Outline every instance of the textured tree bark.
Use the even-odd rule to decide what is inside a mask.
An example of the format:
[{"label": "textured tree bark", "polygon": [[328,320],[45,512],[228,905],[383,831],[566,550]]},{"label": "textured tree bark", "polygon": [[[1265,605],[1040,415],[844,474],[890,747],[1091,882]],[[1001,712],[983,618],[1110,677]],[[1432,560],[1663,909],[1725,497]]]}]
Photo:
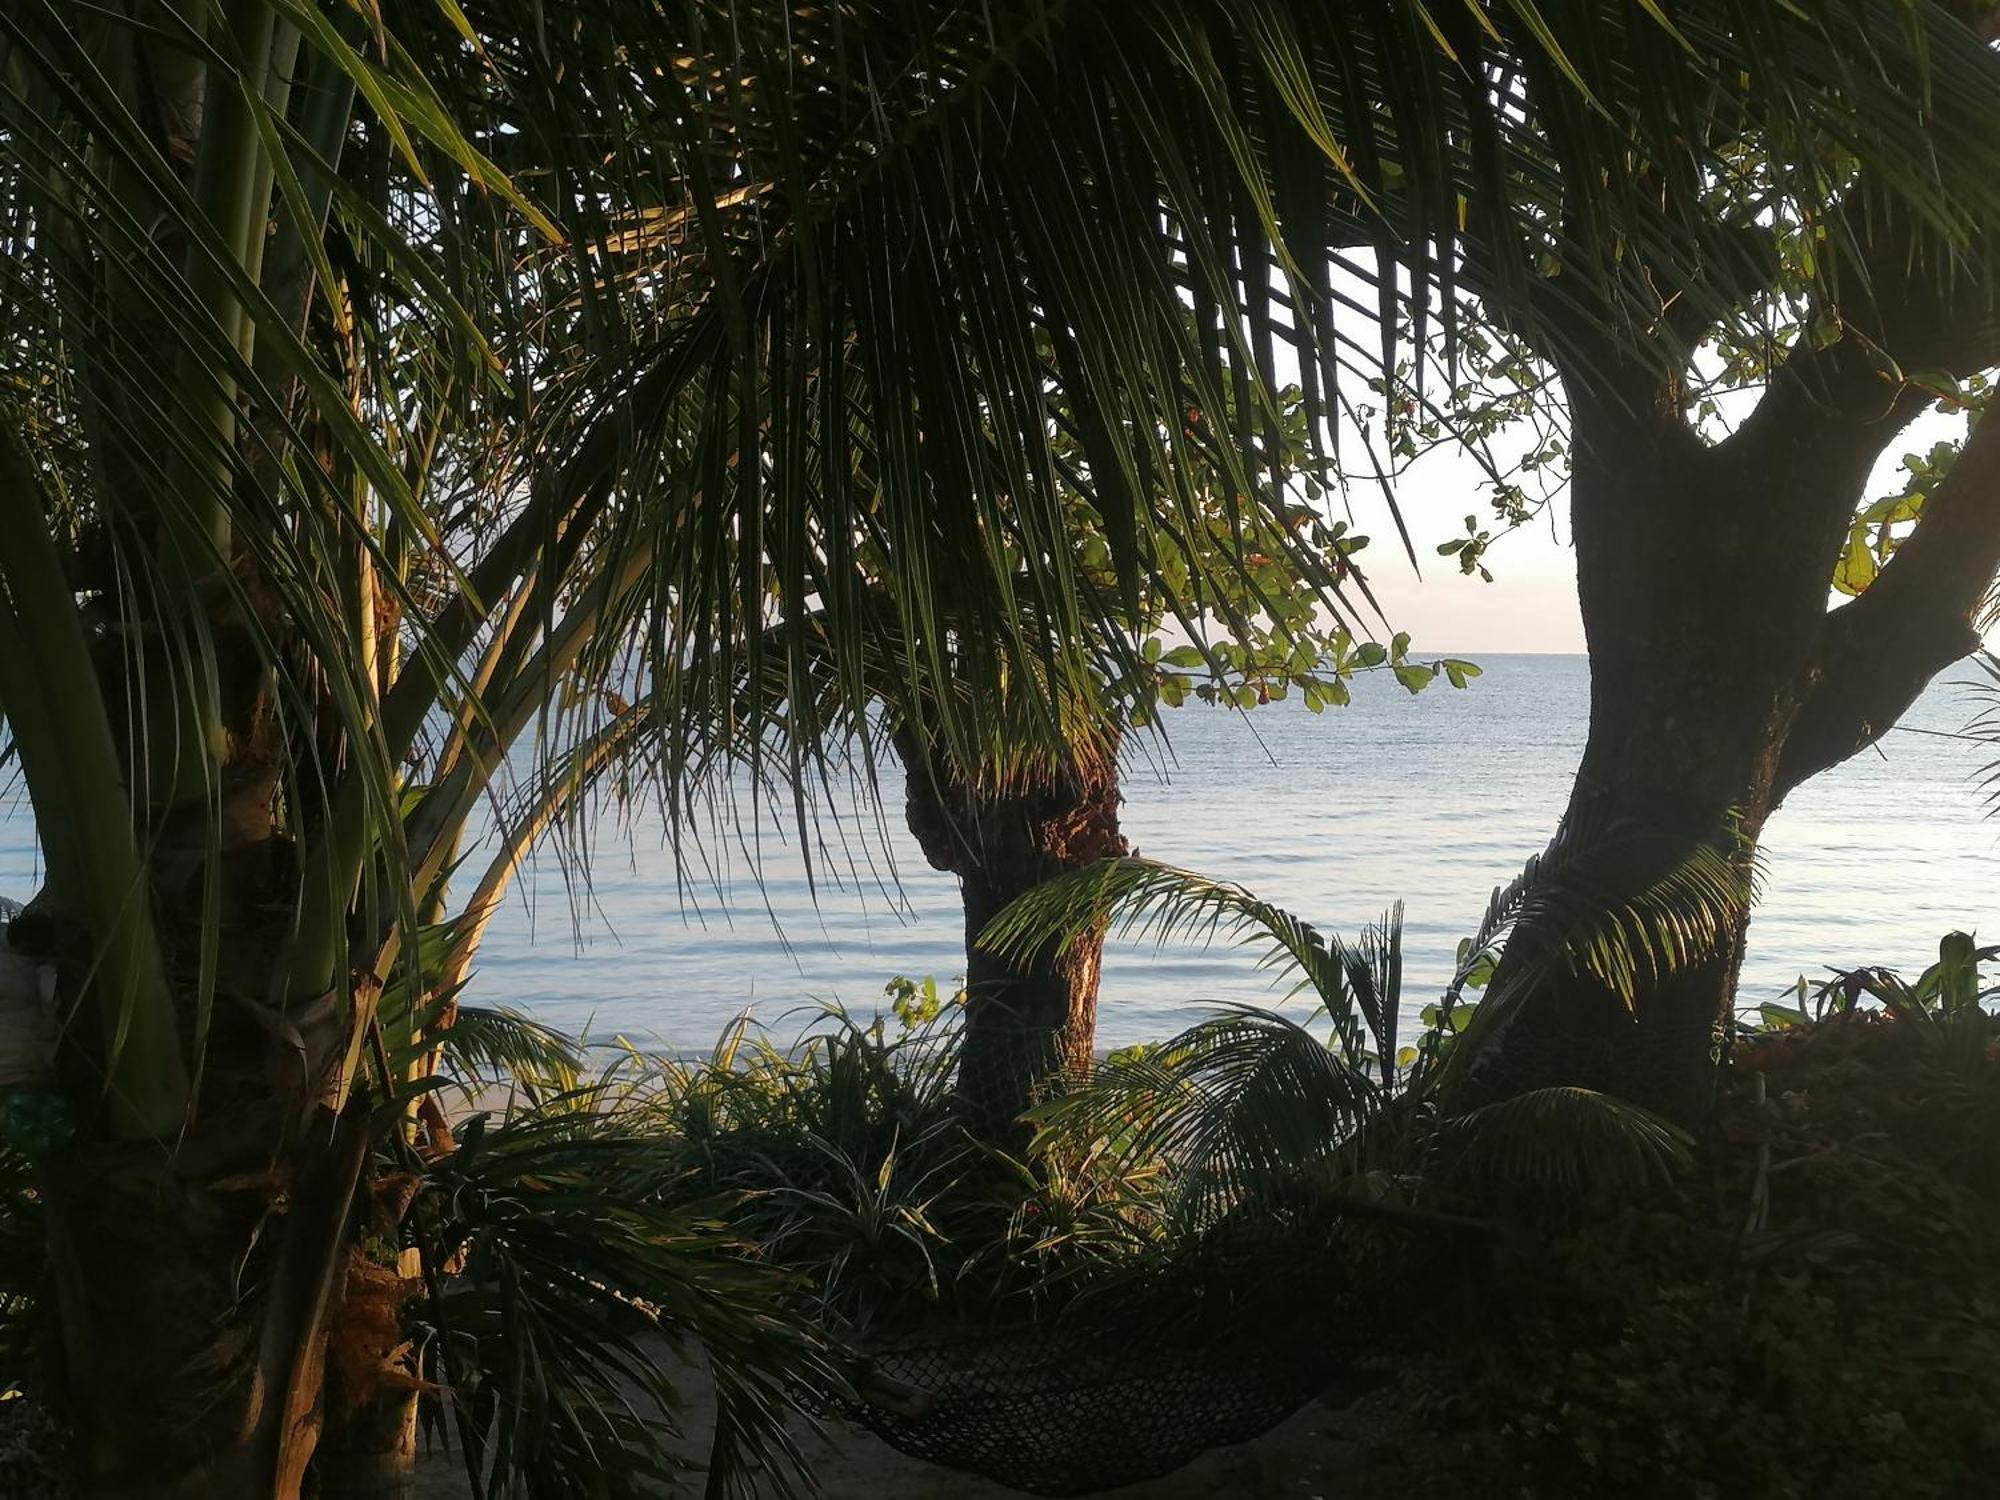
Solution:
[{"label": "textured tree bark", "polygon": [[[1825,603],[1835,563],[1879,453],[1930,400],[1924,392],[1884,377],[1864,340],[1795,354],[1745,425],[1721,444],[1705,445],[1682,419],[1675,383],[1607,361],[1590,371],[1566,369],[1574,434],[1572,503],[1580,601],[1591,663],[1590,731],[1563,824],[1578,835],[1622,827],[1643,830],[1642,851],[1605,872],[1603,904],[1631,901],[1704,842],[1748,859],[1769,817],[1798,783],[1875,742],[1939,671],[1978,646],[1974,621],[2000,562],[2000,422],[1983,418],[1913,534],[1862,596],[1829,613]],[[1551,979],[1518,1004],[1491,1056],[1474,1066],[1482,1095],[1562,1082],[1619,1092],[1697,1127],[1707,1119],[1750,914],[1746,903],[1706,957],[1643,984],[1631,1003],[1588,977]],[[1940,313],[1916,317],[1921,288],[1896,287],[1884,273],[1878,328],[1939,368],[1987,362],[2000,350],[1952,345]],[[1516,930],[1496,986],[1522,954],[1543,954],[1560,937],[1543,922]]]},{"label": "textured tree bark", "polygon": [[[328,1319],[323,1433],[312,1458],[312,1491],[318,1500],[403,1500],[416,1494],[416,1467],[421,1371],[416,1351],[405,1330],[403,1309],[422,1287],[422,1257],[414,1247],[401,1250],[393,1264],[381,1263],[359,1243],[346,1251],[341,1290]],[[399,1172],[378,1174],[367,1186],[368,1232],[378,1245],[397,1243],[403,1222],[421,1185],[416,1175]]]},{"label": "textured tree bark", "polygon": [[1075,758],[1066,768],[985,779],[964,776],[942,751],[904,730],[895,740],[907,770],[907,821],[932,867],[958,875],[965,912],[967,1002],[957,1090],[969,1113],[982,1127],[1001,1136],[1053,1076],[1081,1076],[1092,1062],[1103,937],[1101,929],[1065,945],[1051,943],[1024,958],[1002,958],[978,946],[980,932],[1007,903],[1055,875],[1128,851],[1118,823],[1119,794],[1115,750]]},{"label": "textured tree bark", "polygon": [[[1572,492],[1580,593],[1591,662],[1591,726],[1563,823],[1578,840],[1612,840],[1609,861],[1593,861],[1594,895],[1608,908],[1632,900],[1702,843],[1754,842],[1775,803],[1777,761],[1800,703],[1801,676],[1834,562],[1831,544],[1803,550],[1780,516],[1742,505],[1742,489],[1771,479],[1764,466],[1732,462],[1695,442],[1677,423],[1662,421],[1643,436],[1623,423],[1624,442],[1579,444]],[[1586,976],[1546,981],[1511,1024],[1485,1076],[1503,1091],[1557,1082],[1604,1088],[1692,1120],[1705,1110],[1717,1033],[1733,987],[1749,915],[1746,906],[1718,951],[1647,988],[1632,1004]],[[1515,933],[1509,954],[1542,956],[1569,936],[1530,922]]]},{"label": "textured tree bark", "polygon": [[[288,1131],[259,1106],[246,1105],[167,1159],[160,1150],[98,1144],[66,1152],[44,1175],[65,1377],[62,1395],[78,1492],[92,1500],[191,1500],[195,1497],[252,1496],[289,1500],[298,1495],[319,1425],[325,1314],[368,1134],[364,1114],[314,1112]],[[244,1134],[225,1140],[224,1121]]]},{"label": "textured tree bark", "polygon": [[[282,985],[298,871],[275,812],[283,744],[273,725],[268,683],[244,628],[225,618],[213,630],[225,753],[218,757],[219,810],[183,805],[179,775],[141,763],[127,771],[149,798],[151,891],[183,1028],[203,1033],[201,1084],[188,1121],[175,1139],[119,1140],[87,1116],[76,1142],[47,1156],[40,1167],[51,1271],[50,1319],[60,1353],[56,1398],[71,1429],[70,1462],[77,1491],[90,1500],[160,1500],[220,1496],[291,1500],[300,1495],[321,1422],[326,1324],[355,1222],[357,1188],[373,1131],[365,1091],[341,1103],[334,1085],[353,1033],[346,994],[288,995]],[[7,945],[57,969],[59,998],[69,1002],[89,981],[89,942],[67,914],[40,898],[7,928]],[[55,1060],[61,1092],[84,1102],[102,1095],[104,1042],[88,1028],[70,1027]],[[195,993],[207,937],[214,940],[212,995]],[[128,667],[113,648],[99,667],[112,683]]]}]

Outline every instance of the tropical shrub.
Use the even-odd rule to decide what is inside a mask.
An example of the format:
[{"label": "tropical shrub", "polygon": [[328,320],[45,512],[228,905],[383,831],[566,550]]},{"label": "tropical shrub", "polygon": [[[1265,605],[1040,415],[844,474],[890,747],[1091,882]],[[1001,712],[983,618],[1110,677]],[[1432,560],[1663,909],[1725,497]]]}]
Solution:
[{"label": "tropical shrub", "polygon": [[[1561,840],[1495,897],[1480,931],[1461,946],[1457,973],[1408,1045],[1401,1044],[1405,1012],[1400,905],[1348,943],[1232,884],[1139,858],[1103,861],[1021,897],[988,927],[979,941],[1003,948],[1058,940],[1101,925],[1154,940],[1225,938],[1257,950],[1257,963],[1317,1003],[1306,1023],[1254,1006],[1224,1007],[1165,1044],[1108,1059],[1087,1083],[1037,1110],[1045,1151],[1100,1152],[1130,1167],[1153,1165],[1173,1233],[1198,1237],[1247,1205],[1284,1200],[1303,1186],[1342,1200],[1545,1220],[1575,1213],[1599,1195],[1625,1195],[1662,1184],[1690,1158],[1687,1134],[1650,1111],[1606,1093],[1573,1086],[1509,1091],[1476,1085],[1481,1045],[1502,1029],[1517,999],[1553,970],[1579,968],[1624,986],[1701,950],[1718,931],[1711,918],[1735,899],[1740,874],[1725,858],[1696,858],[1662,880],[1642,903],[1610,910],[1574,899],[1600,848],[1580,838]],[[1554,927],[1562,941],[1497,969],[1498,946],[1509,927],[1531,916]],[[1466,991],[1491,985],[1476,1006]]]},{"label": "tropical shrub", "polygon": [[[1891,1495],[1916,1500],[1949,1500],[1981,1494],[2000,1461],[2000,1328],[1941,1365],[1893,1315],[1870,1317],[1811,1283],[1757,1285],[1726,1279],[1631,1288],[1638,1296],[1613,1342],[1585,1349],[1539,1348],[1554,1370],[1502,1428],[1517,1441],[1526,1494],[1550,1497],[1629,1496],[1647,1500],[1705,1500],[1754,1496],[1777,1500],[1868,1500]],[[1883,1286],[1882,1300],[1893,1303],[1897,1287]]]},{"label": "tropical shrub", "polygon": [[1794,1005],[1764,1003],[1746,1021],[1750,1029],[1781,1032],[1806,1022],[1880,1014],[1901,1023],[1900,1037],[1928,1052],[1949,1070],[1970,1076],[1982,1072],[2000,1030],[2000,1019],[1986,1008],[1988,1001],[2000,995],[2000,986],[1982,986],[1980,965],[2000,956],[2000,945],[1979,946],[1967,932],[1952,932],[1940,940],[1938,961],[1925,968],[1913,982],[1885,967],[1864,967],[1836,973],[1809,995],[1801,978]]},{"label": "tropical shrub", "polygon": [[708,1460],[712,1494],[749,1493],[742,1439],[753,1434],[765,1493],[786,1492],[805,1474],[785,1420],[800,1389],[826,1389],[837,1382],[809,1333],[783,1313],[788,1282],[729,1221],[734,1194],[670,1205],[645,1192],[639,1168],[656,1145],[644,1118],[577,1107],[579,1098],[559,1096],[497,1123],[475,1116],[450,1151],[425,1169],[405,1231],[436,1271],[426,1293],[406,1304],[406,1332],[436,1353],[422,1368],[445,1370],[453,1435],[488,1496],[541,1500],[641,1494],[687,1464],[668,1444],[678,1435],[681,1373],[699,1361],[715,1384],[720,1420]]},{"label": "tropical shrub", "polygon": [[645,1170],[652,1191],[673,1202],[722,1191],[741,1195],[732,1222],[798,1281],[804,1311],[835,1330],[854,1332],[879,1319],[987,1313],[1017,1297],[1041,1306],[1100,1269],[1142,1256],[1157,1239],[1148,1165],[1117,1173],[1105,1152],[1010,1154],[981,1137],[955,1085],[964,1014],[957,998],[940,1002],[930,981],[893,980],[884,988],[899,1029],[892,1035],[882,1017],[864,1023],[831,1006],[787,1049],[738,1022],[700,1064],[638,1064],[625,1082],[646,1078],[639,1105],[655,1134]]}]

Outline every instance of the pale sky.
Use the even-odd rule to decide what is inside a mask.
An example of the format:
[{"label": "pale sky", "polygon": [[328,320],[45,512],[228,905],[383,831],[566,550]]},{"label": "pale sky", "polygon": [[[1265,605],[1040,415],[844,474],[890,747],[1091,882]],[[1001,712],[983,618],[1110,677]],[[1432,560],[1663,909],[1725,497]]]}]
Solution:
[{"label": "pale sky", "polygon": [[[1559,500],[1548,516],[1496,543],[1485,560],[1494,582],[1462,574],[1455,558],[1437,556],[1436,543],[1460,534],[1465,513],[1481,514],[1482,525],[1491,518],[1483,493],[1474,483],[1454,484],[1441,470],[1415,476],[1400,487],[1399,496],[1422,569],[1421,579],[1414,573],[1379,496],[1373,506],[1356,505],[1372,539],[1360,558],[1374,594],[1394,628],[1411,633],[1413,654],[1544,652],[1581,653],[1585,648],[1576,592],[1575,558],[1569,545],[1567,505]],[[1552,535],[1551,518],[1561,538]]]},{"label": "pale sky", "polygon": [[1416,551],[1421,577],[1413,570],[1381,492],[1368,482],[1354,483],[1347,498],[1355,528],[1371,539],[1356,559],[1393,630],[1410,632],[1414,655],[1532,652],[1581,653],[1585,648],[1576,594],[1574,553],[1570,547],[1566,498],[1559,498],[1530,525],[1498,540],[1484,558],[1494,582],[1462,573],[1456,558],[1436,554],[1438,543],[1463,535],[1465,516],[1475,515],[1481,528],[1496,529],[1489,488],[1480,467],[1455,450],[1443,446],[1427,454],[1397,481],[1397,499]]}]

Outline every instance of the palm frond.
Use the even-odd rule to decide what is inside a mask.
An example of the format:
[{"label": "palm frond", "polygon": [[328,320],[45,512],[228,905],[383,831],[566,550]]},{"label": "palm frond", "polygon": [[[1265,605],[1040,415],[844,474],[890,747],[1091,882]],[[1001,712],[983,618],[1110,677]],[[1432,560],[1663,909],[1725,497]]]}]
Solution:
[{"label": "palm frond", "polygon": [[[879,659],[899,710],[935,718],[956,759],[976,765],[993,726],[952,684],[1036,684],[1043,734],[1094,675],[1129,677],[1137,663],[1114,596],[1164,569],[1205,476],[1219,476],[1249,514],[1296,517],[1270,436],[1285,343],[1296,347],[1315,442],[1328,440],[1371,378],[1395,382],[1402,329],[1479,316],[1562,329],[1593,307],[1621,328],[1653,330],[1663,286],[1721,320],[1742,314],[1710,267],[1719,241],[1698,193],[1682,192],[1691,139],[1713,152],[1752,135],[1786,163],[1831,134],[1894,191],[1925,199],[1939,227],[1985,212],[1991,183],[1937,160],[1932,139],[1853,77],[1924,77],[1974,159],[1995,157],[1978,124],[1997,89],[1988,58],[1949,18],[1864,6],[1839,28],[1787,5],[1745,22],[1733,5],[1685,7],[1672,26],[1625,6],[1509,7],[1432,26],[1421,7],[1226,6],[1158,0],[1109,16],[1039,4],[938,8],[915,34],[898,8],[862,6],[808,20],[746,3],[664,13],[647,39],[685,62],[656,80],[564,68],[633,114],[667,104],[679,134],[609,141],[602,175],[647,165],[683,194],[607,229],[651,303],[663,353],[615,414],[661,456],[644,498],[670,529],[654,601],[672,614],[637,626],[662,682],[690,655],[725,664],[713,681],[813,680],[814,614],[825,613],[836,662]],[[882,682],[843,665],[789,710],[729,719],[719,688],[676,688],[663,708],[667,774],[689,758],[679,725],[726,724],[745,741],[859,732]],[[1065,538],[1069,490],[1097,515],[1123,584],[1105,590],[1083,575]],[[561,97],[540,54],[496,45],[496,68],[527,97]],[[1177,584],[1174,611],[1195,630],[1227,591],[1197,572]],[[1300,574],[1340,608],[1322,536],[1297,532]],[[1838,188],[1801,170],[1781,174],[1777,195],[1814,198],[1813,222]],[[1067,428],[1079,455],[1060,463],[1050,429]],[[1469,312],[1453,278],[1475,287],[1484,310]]]},{"label": "palm frond", "polygon": [[1497,1047],[1508,1024],[1546,983],[1562,977],[1588,977],[1628,1007],[1645,986],[1722,951],[1758,897],[1762,860],[1726,826],[1708,840],[1689,841],[1685,834],[1628,821],[1612,824],[1575,823],[1562,829],[1546,851],[1530,859],[1520,875],[1496,892],[1441,1001],[1440,1014],[1451,1024],[1473,973],[1491,973],[1489,991],[1469,1020],[1455,1022],[1463,1035],[1449,1062],[1454,1072],[1474,1066]]},{"label": "palm frond", "polygon": [[[1436,1185],[1473,1196],[1488,1188],[1531,1206],[1573,1199],[1585,1183],[1610,1190],[1649,1188],[1685,1162],[1686,1138],[1671,1124],[1627,1101],[1578,1089],[1536,1090],[1454,1114],[1445,1082],[1497,1044],[1509,1018],[1551,978],[1588,974],[1619,995],[1715,952],[1755,893],[1755,864],[1730,849],[1626,827],[1588,835],[1572,827],[1494,898],[1410,1062],[1394,1049],[1402,998],[1400,906],[1349,946],[1239,887],[1141,859],[1104,861],[1049,882],[1012,902],[979,939],[1003,952],[1110,928],[1159,940],[1229,938],[1261,948],[1259,963],[1292,973],[1325,1001],[1337,1024],[1331,1044],[1275,1014],[1246,1007],[1199,1024],[1164,1046],[1108,1061],[1085,1086],[1037,1111],[1049,1146],[1072,1153],[1108,1150],[1123,1161],[1166,1163],[1176,1225],[1211,1223],[1228,1206],[1350,1176],[1421,1174]],[[1462,990],[1475,967],[1501,962],[1494,992],[1466,1022]],[[1500,951],[1508,932],[1533,935]]]},{"label": "palm frond", "polygon": [[1211,1226],[1238,1204],[1280,1196],[1315,1174],[1336,1173],[1343,1152],[1390,1098],[1371,1075],[1303,1027],[1265,1010],[1236,1006],[1137,1056],[1112,1058],[1098,1068],[1087,1085],[1033,1111],[1049,1149],[1109,1155],[1131,1163],[1159,1162],[1169,1175],[1169,1217],[1178,1230],[1192,1233]]},{"label": "palm frond", "polygon": [[[1982,674],[1982,679],[1970,684],[1970,692],[1977,707],[1966,726],[1965,733],[2000,747],[2000,656],[1983,649],[1972,658]],[[2000,756],[1978,769],[1975,775],[1984,792],[1988,815],[2000,812]],[[2000,609],[2000,595],[1996,595],[1995,606]],[[2000,618],[1986,623],[2000,623]]]},{"label": "palm frond", "polygon": [[1692,1138],[1665,1118],[1628,1101],[1596,1091],[1562,1086],[1530,1090],[1439,1121],[1429,1145],[1429,1163],[1440,1184],[1474,1199],[1508,1196],[1534,1203],[1579,1206],[1590,1194],[1636,1195],[1663,1184],[1692,1161]]},{"label": "palm frond", "polygon": [[511,1009],[458,1005],[449,1025],[435,1031],[435,1040],[449,1071],[475,1089],[488,1084],[508,1084],[518,1089],[530,1100],[572,1092],[580,1085],[585,1065],[585,1054],[577,1042],[557,1030]]},{"label": "palm frond", "polygon": [[1260,899],[1243,887],[1141,857],[1106,859],[1059,876],[1023,894],[996,915],[976,941],[1001,955],[1030,953],[1051,942],[1068,942],[1108,927],[1124,938],[1149,939],[1162,946],[1182,940],[1207,944],[1222,939],[1258,948],[1257,965],[1293,979],[1287,998],[1309,989],[1328,1013],[1348,1062],[1394,1056],[1395,1006],[1384,998],[1400,980],[1400,906],[1353,949],[1293,914]]},{"label": "palm frond", "polygon": [[727,1225],[730,1200],[667,1207],[634,1188],[653,1143],[612,1121],[589,1124],[572,1113],[529,1111],[497,1126],[477,1117],[461,1135],[457,1149],[433,1165],[416,1222],[432,1264],[458,1266],[433,1309],[455,1399],[469,1403],[497,1497],[559,1497],[627,1493],[670,1479],[679,1464],[668,1445],[678,1407],[676,1366],[703,1355],[729,1418],[715,1492],[748,1495],[747,1459],[766,1464],[764,1481],[789,1494],[803,1471],[787,1419],[795,1413],[794,1390],[838,1386],[810,1337],[783,1316],[784,1277],[755,1261],[751,1246]]}]

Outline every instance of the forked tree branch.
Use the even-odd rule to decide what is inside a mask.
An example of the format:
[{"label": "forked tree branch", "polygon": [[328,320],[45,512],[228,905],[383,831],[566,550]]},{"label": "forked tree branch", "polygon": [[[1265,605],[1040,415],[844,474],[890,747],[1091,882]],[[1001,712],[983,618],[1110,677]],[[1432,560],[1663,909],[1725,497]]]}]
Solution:
[{"label": "forked tree branch", "polygon": [[1847,524],[1860,487],[1890,441],[1934,399],[1916,378],[1932,373],[1966,378],[2000,362],[2000,301],[1988,272],[2000,259],[2000,249],[1990,231],[1952,250],[1938,243],[1879,192],[1863,184],[1848,195],[1855,242],[1832,241],[1826,275],[1844,290],[1838,301],[1839,338],[1824,343],[1803,331],[1794,349],[1774,371],[1767,392],[1752,413],[1716,451],[1785,475],[1816,516]]},{"label": "forked tree branch", "polygon": [[1981,639],[1974,623],[2000,569],[2000,407],[1981,417],[1953,466],[1927,500],[1919,524],[1862,595],[1827,615],[1812,687],[1782,754],[1777,779],[1777,796],[1874,742],[1908,709],[1936,673],[1978,648]]}]

